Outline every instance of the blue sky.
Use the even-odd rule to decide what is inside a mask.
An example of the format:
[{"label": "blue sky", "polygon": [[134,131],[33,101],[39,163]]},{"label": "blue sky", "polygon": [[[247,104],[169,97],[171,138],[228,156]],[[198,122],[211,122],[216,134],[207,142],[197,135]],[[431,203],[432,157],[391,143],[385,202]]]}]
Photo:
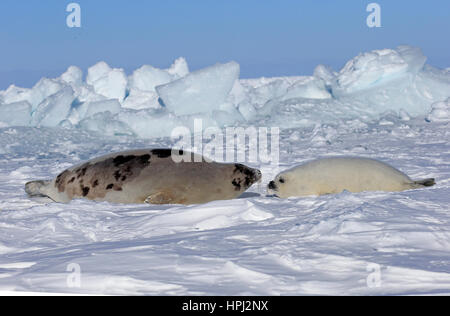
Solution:
[{"label": "blue sky", "polygon": [[[160,67],[168,67],[176,57],[185,56],[192,71],[219,62],[234,60],[241,64],[241,78],[290,75],[309,75],[318,63],[328,64],[337,70],[349,59],[363,51],[384,48],[391,48],[404,44],[421,47],[428,59],[428,63],[442,68],[450,67],[450,0],[421,1],[393,0],[366,1],[360,0],[139,0],[80,0],[76,1],[54,0],[1,0],[0,5],[0,89],[5,89],[10,83],[30,87],[42,76],[57,77],[70,65],[76,65],[85,70],[98,61],[103,60],[115,67],[124,68],[128,73],[145,63]],[[71,28],[66,27],[66,5],[75,1],[81,5],[82,28]],[[366,24],[366,5],[376,1],[381,7],[382,28],[368,28]]]}]

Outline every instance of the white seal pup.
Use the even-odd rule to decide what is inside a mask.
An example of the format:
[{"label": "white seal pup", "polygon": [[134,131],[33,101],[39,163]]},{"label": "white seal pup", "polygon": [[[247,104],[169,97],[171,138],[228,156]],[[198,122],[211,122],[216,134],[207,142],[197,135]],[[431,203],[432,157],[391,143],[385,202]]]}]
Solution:
[{"label": "white seal pup", "polygon": [[352,192],[375,191],[401,191],[411,189],[422,188],[436,184],[433,178],[417,181],[411,180],[407,175],[387,164],[374,159],[354,157],[336,157],[319,159],[300,165],[280,173],[268,185],[268,193],[283,198],[303,196],[331,194],[339,193],[345,190]]},{"label": "white seal pup", "polygon": [[[111,154],[94,159],[68,169],[59,174],[55,179],[47,181],[33,181],[26,184],[25,189],[30,196],[46,196],[56,202],[68,202],[73,199],[82,198],[98,201],[107,201],[115,203],[188,204],[197,204],[211,201],[237,198],[253,184],[261,179],[261,172],[241,164],[233,164],[209,162],[204,157],[181,150],[163,149],[149,149],[147,150],[136,150]],[[188,158],[183,161],[179,162],[181,157]]]}]

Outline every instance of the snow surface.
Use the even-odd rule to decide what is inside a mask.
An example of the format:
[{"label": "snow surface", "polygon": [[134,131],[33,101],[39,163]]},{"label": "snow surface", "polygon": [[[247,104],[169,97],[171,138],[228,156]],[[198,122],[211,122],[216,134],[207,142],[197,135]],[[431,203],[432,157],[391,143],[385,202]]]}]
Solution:
[{"label": "snow surface", "polygon": [[[84,82],[79,68],[72,67],[58,79],[41,79],[31,90],[14,86],[0,92],[0,292],[82,293],[81,294],[150,294],[150,295],[450,294],[450,129],[449,124],[450,72],[424,65],[424,57],[416,48],[400,47],[394,50],[373,51],[355,57],[338,73],[326,66],[318,66],[312,77],[263,78],[238,80],[228,72],[222,78],[217,65],[198,72],[189,72],[185,59],[179,59],[167,70],[144,66],[127,77],[122,70],[100,63],[90,69]],[[128,149],[173,146],[175,141],[167,137],[177,125],[192,128],[194,118],[203,117],[203,126],[280,126],[280,165],[246,163],[263,171],[262,184],[256,184],[238,200],[216,201],[204,205],[119,205],[78,200],[66,204],[51,203],[46,198],[32,199],[25,195],[24,185],[28,180],[50,179],[66,168],[99,155]],[[437,183],[434,187],[397,193],[375,192],[281,199],[266,195],[266,185],[279,171],[318,157],[347,155],[377,158],[402,170],[414,179],[434,177]],[[206,77],[227,88],[210,96],[211,100],[221,100],[199,114],[178,114],[164,105],[155,85],[180,82],[187,90],[189,86],[201,88]],[[80,287],[72,287],[74,265],[80,268]],[[178,102],[182,91],[175,85],[173,109],[184,106]]]}]

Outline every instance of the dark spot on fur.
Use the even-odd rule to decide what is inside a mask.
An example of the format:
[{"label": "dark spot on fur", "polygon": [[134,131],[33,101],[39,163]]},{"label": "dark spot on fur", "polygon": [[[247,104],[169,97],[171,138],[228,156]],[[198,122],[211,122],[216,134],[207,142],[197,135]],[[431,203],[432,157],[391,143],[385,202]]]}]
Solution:
[{"label": "dark spot on fur", "polygon": [[253,179],[247,176],[245,178],[245,187],[248,187],[246,188],[250,187],[253,181],[251,180]]},{"label": "dark spot on fur", "polygon": [[172,150],[170,149],[153,149],[151,152],[159,158],[166,158],[171,156],[172,152]]},{"label": "dark spot on fur", "polygon": [[116,167],[126,163],[136,158],[136,156],[134,155],[122,156],[124,155],[119,155],[113,159],[113,162]]},{"label": "dark spot on fur", "polygon": [[74,170],[73,173],[74,173],[78,176],[75,178],[79,179],[84,176],[86,175],[87,168],[88,170],[87,163],[82,166]]},{"label": "dark spot on fur", "polygon": [[61,182],[61,178],[64,177],[64,176],[66,172],[66,171],[62,173],[57,176],[55,183],[58,184]]},{"label": "dark spot on fur", "polygon": [[237,178],[239,179],[233,179],[232,183],[235,188],[235,191],[240,191],[241,189],[241,181],[242,183],[241,179]]},{"label": "dark spot on fur", "polygon": [[235,166],[234,173],[239,172],[243,172],[244,168],[245,167],[241,164],[235,164]]},{"label": "dark spot on fur", "polygon": [[90,188],[88,187],[83,187],[82,190],[84,198],[86,196],[87,196],[90,190]]},{"label": "dark spot on fur", "polygon": [[235,173],[239,172],[247,176],[252,176],[253,174],[252,170],[249,168],[241,164],[235,164],[234,174]]},{"label": "dark spot on fur", "polygon": [[126,156],[120,155],[113,159],[114,166],[118,168],[118,169],[114,171],[113,175],[116,181],[121,181],[122,182],[126,180],[133,175],[133,171],[136,165],[136,169],[141,169],[148,165],[151,157],[150,153],[138,156],[134,155],[130,155]]},{"label": "dark spot on fur", "polygon": [[70,176],[71,172],[67,170],[57,176],[55,180],[55,187],[59,190],[57,191],[61,192],[65,191],[66,181],[67,177]]},{"label": "dark spot on fur", "polygon": [[146,155],[139,156],[138,159],[141,164],[145,164],[148,163],[151,156],[148,154],[144,154]]},{"label": "dark spot on fur", "polygon": [[[69,198],[81,197],[92,198],[101,198],[105,196],[107,192],[112,190],[117,191],[123,191],[123,182],[135,179],[150,163],[151,153],[147,152],[140,154],[135,154],[138,152],[133,152],[129,154],[119,154],[115,157],[107,158],[94,163],[87,162],[73,169],[64,171],[55,178],[55,188],[60,192],[66,192]],[[164,156],[164,151],[158,153]],[[170,149],[168,153],[170,156]]]}]

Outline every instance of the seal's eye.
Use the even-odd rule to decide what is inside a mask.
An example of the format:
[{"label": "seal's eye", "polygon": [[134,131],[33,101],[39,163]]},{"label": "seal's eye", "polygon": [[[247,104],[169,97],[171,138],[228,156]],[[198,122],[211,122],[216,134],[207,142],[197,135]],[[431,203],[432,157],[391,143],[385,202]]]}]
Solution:
[{"label": "seal's eye", "polygon": [[279,181],[281,183],[285,183],[285,182],[284,178],[280,178]]}]

